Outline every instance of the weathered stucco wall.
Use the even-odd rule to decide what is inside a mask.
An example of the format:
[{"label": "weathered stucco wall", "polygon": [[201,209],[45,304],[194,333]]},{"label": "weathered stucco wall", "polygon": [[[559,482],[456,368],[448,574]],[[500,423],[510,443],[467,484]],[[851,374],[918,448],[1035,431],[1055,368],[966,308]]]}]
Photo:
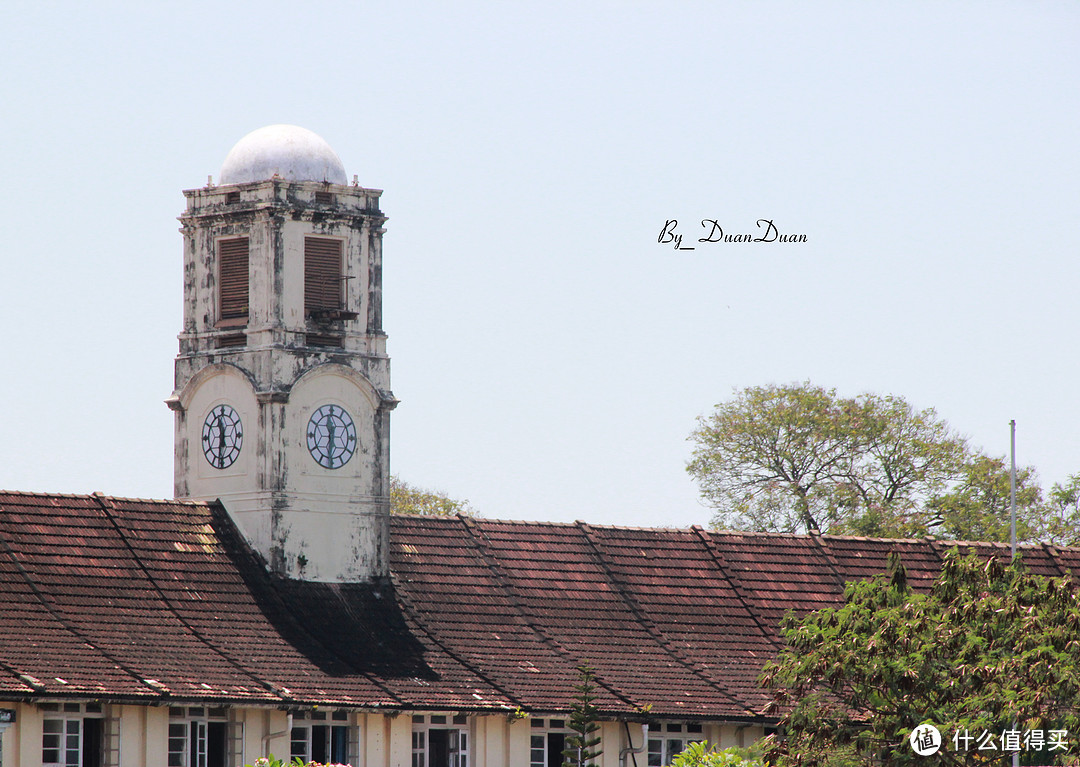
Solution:
[{"label": "weathered stucco wall", "polygon": [[[390,391],[390,370],[381,323],[381,276],[383,216],[378,207],[379,190],[312,182],[289,183],[276,180],[189,190],[187,210],[181,218],[184,241],[184,325],[176,361],[175,390],[168,402],[175,413],[175,490],[177,497],[221,501],[250,541],[276,572],[290,577],[329,582],[355,581],[387,575],[389,467],[389,413],[397,403]],[[314,236],[342,243],[343,308],[318,314],[305,313],[305,238]],[[312,414],[327,404],[346,410],[354,423],[357,445],[343,466],[323,467],[309,453],[307,432]],[[221,317],[219,241],[248,238],[248,317]],[[233,409],[242,426],[243,441],[238,457],[228,466],[214,466],[204,457],[203,430],[210,412],[223,404]]]}]

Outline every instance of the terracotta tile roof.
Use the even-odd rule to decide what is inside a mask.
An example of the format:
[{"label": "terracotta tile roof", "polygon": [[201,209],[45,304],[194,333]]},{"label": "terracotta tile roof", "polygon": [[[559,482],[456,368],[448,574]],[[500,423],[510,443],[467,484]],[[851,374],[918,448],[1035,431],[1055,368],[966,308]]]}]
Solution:
[{"label": "terracotta tile roof", "polygon": [[[844,582],[883,572],[889,552],[899,552],[915,587],[928,588],[947,546],[940,542],[625,528],[473,519],[391,518],[391,581],[373,584],[318,584],[272,578],[218,505],[81,496],[0,493],[0,699],[58,698],[341,706],[391,709],[566,711],[573,699],[577,665],[586,660],[596,669],[602,710],[609,715],[632,715],[647,710],[658,716],[738,721],[757,720],[765,698],[755,683],[761,666],[779,647],[777,624],[787,610],[802,612],[839,603]],[[1025,546],[1025,558],[1034,571],[1056,576],[1080,568],[1080,551]],[[1008,556],[1008,546],[968,543],[983,555]]]}]

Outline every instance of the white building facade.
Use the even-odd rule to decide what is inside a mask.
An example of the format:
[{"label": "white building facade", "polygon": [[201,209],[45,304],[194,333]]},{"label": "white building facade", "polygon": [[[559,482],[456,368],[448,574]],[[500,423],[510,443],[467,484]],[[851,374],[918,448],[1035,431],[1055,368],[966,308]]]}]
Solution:
[{"label": "white building facade", "polygon": [[[17,705],[18,728],[12,726],[2,738],[4,767],[44,766],[87,767],[118,765],[137,767],[232,766],[249,764],[262,755],[292,756],[369,767],[544,767],[563,763],[556,750],[570,733],[565,715],[515,717],[436,713],[404,713],[392,715],[318,709],[294,713],[271,709],[255,709],[78,704],[60,702]],[[751,744],[761,733],[761,729],[694,723],[651,725],[604,722],[600,733],[603,752],[596,764],[600,767],[667,765],[675,754],[691,742],[703,740],[727,746]]]}]

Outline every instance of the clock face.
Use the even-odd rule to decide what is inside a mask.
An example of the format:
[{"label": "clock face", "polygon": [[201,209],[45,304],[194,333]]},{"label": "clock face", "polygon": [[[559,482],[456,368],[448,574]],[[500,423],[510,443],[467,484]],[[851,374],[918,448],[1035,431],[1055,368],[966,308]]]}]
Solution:
[{"label": "clock face", "polygon": [[243,435],[241,419],[232,407],[222,404],[214,407],[206,417],[202,431],[202,444],[204,455],[211,466],[220,469],[228,468],[235,462],[241,450]]},{"label": "clock face", "polygon": [[322,466],[329,469],[338,469],[345,465],[352,457],[356,447],[356,434],[354,422],[346,410],[337,405],[328,404],[318,408],[310,418],[307,430],[307,445],[312,457]]}]

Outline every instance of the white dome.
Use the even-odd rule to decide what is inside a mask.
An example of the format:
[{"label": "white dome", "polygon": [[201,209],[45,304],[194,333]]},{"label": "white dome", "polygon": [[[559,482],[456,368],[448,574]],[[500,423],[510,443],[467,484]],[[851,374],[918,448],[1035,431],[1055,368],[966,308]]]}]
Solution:
[{"label": "white dome", "polygon": [[219,184],[237,184],[271,179],[275,175],[287,181],[324,181],[343,185],[347,183],[345,171],[340,159],[326,141],[312,131],[294,125],[272,125],[253,131],[240,140],[231,150],[224,161],[219,178]]}]

